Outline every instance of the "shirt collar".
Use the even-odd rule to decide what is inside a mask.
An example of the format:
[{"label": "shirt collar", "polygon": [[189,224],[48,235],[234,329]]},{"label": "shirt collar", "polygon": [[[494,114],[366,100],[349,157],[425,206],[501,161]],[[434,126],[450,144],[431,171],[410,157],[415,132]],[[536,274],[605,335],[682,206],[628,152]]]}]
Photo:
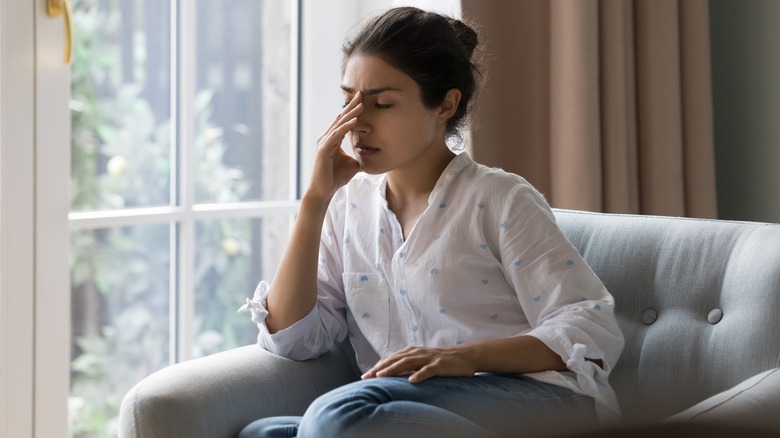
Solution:
[{"label": "shirt collar", "polygon": [[[443,189],[469,165],[473,163],[473,162],[466,152],[462,152],[454,157],[445,168],[430,194],[427,202],[430,204],[438,193]],[[386,194],[387,178],[385,173],[377,181],[377,189],[382,199],[387,203]]]},{"label": "shirt collar", "polygon": [[473,163],[473,162],[466,152],[462,152],[453,158],[442,173],[430,194],[428,201],[429,205],[432,203],[438,193],[446,188],[452,180],[453,180],[468,166]]}]

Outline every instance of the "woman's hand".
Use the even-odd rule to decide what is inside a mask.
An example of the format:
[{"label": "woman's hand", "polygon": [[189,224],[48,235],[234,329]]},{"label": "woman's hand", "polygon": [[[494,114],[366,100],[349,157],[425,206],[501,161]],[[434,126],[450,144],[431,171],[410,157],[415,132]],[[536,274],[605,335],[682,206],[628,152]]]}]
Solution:
[{"label": "woman's hand", "polygon": [[360,378],[365,379],[376,377],[387,377],[405,375],[409,375],[409,382],[418,383],[428,378],[436,376],[473,376],[476,371],[468,349],[459,347],[451,348],[435,348],[407,347],[381,360]]},{"label": "woman's hand", "polygon": [[[365,373],[361,378],[383,377],[407,375],[413,384],[434,376],[472,376],[477,372],[521,374],[552,370],[557,371],[568,370],[562,358],[536,337],[526,335],[506,338],[478,341],[449,348],[435,348],[407,347],[381,360],[372,368]],[[600,366],[604,365],[599,358],[585,358]]]},{"label": "woman's hand", "polygon": [[344,108],[329,127],[318,139],[318,148],[311,182],[308,190],[308,194],[315,196],[322,200],[329,200],[339,188],[343,186],[356,175],[359,170],[359,164],[356,160],[345,153],[341,148],[341,143],[348,132],[357,125],[357,117],[363,110],[362,100],[364,95],[358,91],[353,98]]}]

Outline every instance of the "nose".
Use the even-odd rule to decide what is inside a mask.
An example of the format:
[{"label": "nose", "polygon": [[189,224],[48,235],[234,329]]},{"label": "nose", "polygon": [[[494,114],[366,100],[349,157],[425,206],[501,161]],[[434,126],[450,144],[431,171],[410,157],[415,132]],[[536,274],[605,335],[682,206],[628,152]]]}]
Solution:
[{"label": "nose", "polygon": [[366,133],[370,131],[370,123],[368,118],[364,111],[363,113],[358,114],[356,118],[357,118],[357,122],[351,131],[355,133]]}]

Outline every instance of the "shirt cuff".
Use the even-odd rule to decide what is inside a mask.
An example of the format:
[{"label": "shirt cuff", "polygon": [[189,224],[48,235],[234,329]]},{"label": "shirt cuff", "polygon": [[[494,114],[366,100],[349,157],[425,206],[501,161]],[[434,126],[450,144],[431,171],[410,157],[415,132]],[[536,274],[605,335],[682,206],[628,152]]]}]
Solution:
[{"label": "shirt cuff", "polygon": [[251,312],[251,320],[256,323],[259,330],[257,341],[261,347],[275,354],[289,358],[299,360],[309,358],[309,349],[305,347],[305,337],[314,330],[318,321],[317,305],[304,317],[289,327],[271,334],[265,322],[268,315],[267,306],[267,298],[270,285],[266,281],[261,281],[256,289],[252,299],[247,298],[246,303],[237,311],[242,312]]},{"label": "shirt cuff", "polygon": [[610,373],[609,365],[603,357],[591,357],[591,359],[602,359],[604,368],[587,359],[588,345],[577,342],[573,342],[558,329],[550,327],[539,327],[527,334],[538,338],[557,354],[561,357],[569,371],[574,373],[578,388],[581,392],[594,398],[596,402],[597,413],[602,421],[615,420],[621,416],[616,397],[608,382],[608,377]]},{"label": "shirt cuff", "polygon": [[256,288],[252,299],[247,298],[246,303],[242,307],[238,309],[239,314],[247,311],[251,312],[251,320],[259,325],[264,324],[265,320],[268,316],[268,312],[266,307],[269,285],[266,281],[261,281]]}]

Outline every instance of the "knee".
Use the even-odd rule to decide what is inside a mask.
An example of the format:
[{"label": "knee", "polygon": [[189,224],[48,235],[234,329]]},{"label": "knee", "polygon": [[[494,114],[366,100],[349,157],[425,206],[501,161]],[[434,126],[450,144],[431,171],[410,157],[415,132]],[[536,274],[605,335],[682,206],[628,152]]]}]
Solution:
[{"label": "knee", "polygon": [[372,414],[380,404],[389,401],[389,395],[380,385],[366,382],[355,382],[359,385],[347,385],[325,394],[314,401],[307,410],[300,424],[299,437],[311,436],[326,437],[343,437],[358,436],[358,430],[362,422],[369,421]]}]

